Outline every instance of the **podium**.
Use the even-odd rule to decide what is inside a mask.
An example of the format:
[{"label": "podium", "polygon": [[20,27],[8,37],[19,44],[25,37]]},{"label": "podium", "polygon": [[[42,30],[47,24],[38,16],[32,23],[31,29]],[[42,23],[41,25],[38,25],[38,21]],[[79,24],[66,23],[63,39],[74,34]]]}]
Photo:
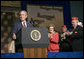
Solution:
[{"label": "podium", "polygon": [[24,58],[47,58],[47,48],[49,44],[48,34],[48,30],[45,28],[35,28],[31,27],[33,28],[22,28],[21,30],[21,34],[20,32],[21,36],[21,41],[23,49],[24,54]]}]

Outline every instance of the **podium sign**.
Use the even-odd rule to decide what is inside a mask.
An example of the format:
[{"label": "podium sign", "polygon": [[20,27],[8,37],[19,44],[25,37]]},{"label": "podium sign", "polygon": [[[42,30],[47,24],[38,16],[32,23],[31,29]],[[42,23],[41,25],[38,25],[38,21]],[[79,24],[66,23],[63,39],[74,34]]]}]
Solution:
[{"label": "podium sign", "polygon": [[48,30],[45,28],[22,28],[22,43],[23,47],[47,47],[49,43],[48,34]]},{"label": "podium sign", "polygon": [[48,34],[48,30],[45,28],[22,28],[22,39],[21,40],[23,48],[24,53],[24,57],[27,58],[43,58],[47,57],[47,48],[49,44]]}]

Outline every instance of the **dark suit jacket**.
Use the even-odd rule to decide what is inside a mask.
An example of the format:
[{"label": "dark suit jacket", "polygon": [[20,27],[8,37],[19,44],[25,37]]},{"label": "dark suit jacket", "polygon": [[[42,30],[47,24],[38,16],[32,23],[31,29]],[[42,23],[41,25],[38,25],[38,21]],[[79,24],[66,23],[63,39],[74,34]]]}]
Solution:
[{"label": "dark suit jacket", "polygon": [[[12,37],[13,33],[17,34],[18,31],[23,27],[21,21],[19,21],[15,23],[12,31],[11,35]],[[27,27],[33,27],[33,25],[27,21],[26,20]]]},{"label": "dark suit jacket", "polygon": [[72,41],[72,45],[73,51],[83,51],[83,28],[79,26],[77,26],[76,29],[73,30],[73,29],[74,28],[70,29],[74,31],[73,32],[73,33],[70,37]]},{"label": "dark suit jacket", "polygon": [[[11,34],[11,38],[12,37],[14,32],[16,34],[15,47],[15,51],[18,52],[22,52],[23,51],[22,48],[23,50],[22,46],[21,41],[21,36],[20,37],[19,32],[21,34],[21,32],[20,31],[23,26],[22,27],[22,23],[23,22],[19,21],[15,23]],[[27,27],[33,27],[33,25],[27,21],[26,20]],[[19,51],[20,48],[21,51]]]}]

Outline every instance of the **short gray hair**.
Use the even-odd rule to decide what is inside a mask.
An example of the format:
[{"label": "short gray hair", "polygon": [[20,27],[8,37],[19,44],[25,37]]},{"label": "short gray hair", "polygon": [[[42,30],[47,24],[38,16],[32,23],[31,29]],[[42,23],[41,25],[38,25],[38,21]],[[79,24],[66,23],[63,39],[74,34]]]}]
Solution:
[{"label": "short gray hair", "polygon": [[25,12],[26,15],[28,15],[27,11],[23,10],[21,10],[20,13],[23,12]]}]

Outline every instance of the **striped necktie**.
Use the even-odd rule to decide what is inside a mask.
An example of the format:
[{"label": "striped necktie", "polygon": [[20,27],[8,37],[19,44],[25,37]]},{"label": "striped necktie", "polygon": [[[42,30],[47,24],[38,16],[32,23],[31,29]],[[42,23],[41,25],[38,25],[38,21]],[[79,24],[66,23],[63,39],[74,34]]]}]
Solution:
[{"label": "striped necktie", "polygon": [[26,25],[24,21],[23,23],[23,27],[26,28]]}]

